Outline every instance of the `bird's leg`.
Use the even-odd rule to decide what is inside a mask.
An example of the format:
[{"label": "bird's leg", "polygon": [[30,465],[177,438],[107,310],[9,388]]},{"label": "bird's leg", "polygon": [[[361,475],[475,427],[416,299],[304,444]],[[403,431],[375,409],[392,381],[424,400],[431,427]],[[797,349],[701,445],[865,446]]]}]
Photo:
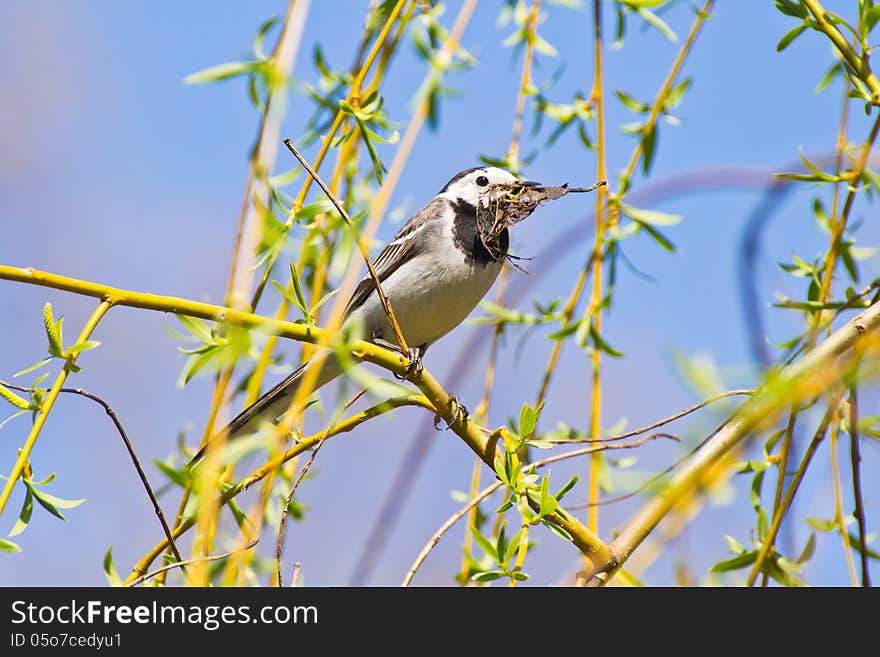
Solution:
[{"label": "bird's leg", "polygon": [[412,376],[420,374],[423,370],[422,359],[428,345],[424,344],[417,347],[410,347],[406,353],[397,345],[383,339],[380,334],[375,334],[371,337],[371,341],[378,346],[401,353],[410,360],[403,375],[393,374],[396,379],[401,380],[407,380]]},{"label": "bird's leg", "polygon": [[[450,396],[449,406],[452,410],[452,418],[451,422],[447,422],[446,430],[450,429],[455,424],[467,421],[469,417],[469,412],[466,406],[455,396]],[[439,424],[442,419],[440,415],[436,415],[434,422],[434,427],[436,430],[440,430]]]},{"label": "bird's leg", "polygon": [[423,370],[422,359],[427,348],[426,344],[411,348],[410,347],[408,357],[410,362],[406,369],[402,379],[408,379],[413,376],[419,375]]}]

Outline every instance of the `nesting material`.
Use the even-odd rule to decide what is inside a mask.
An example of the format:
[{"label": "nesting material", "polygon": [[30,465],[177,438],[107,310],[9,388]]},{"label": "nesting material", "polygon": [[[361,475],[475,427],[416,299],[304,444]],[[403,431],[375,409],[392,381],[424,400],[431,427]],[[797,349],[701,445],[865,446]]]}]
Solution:
[{"label": "nesting material", "polygon": [[592,191],[606,184],[604,180],[586,188],[569,187],[567,182],[561,186],[542,186],[519,184],[499,184],[490,186],[481,196],[481,202],[477,207],[477,224],[483,245],[492,256],[497,259],[502,255],[499,237],[504,229],[525,219],[539,206],[548,201],[555,200],[570,193],[583,193]]}]

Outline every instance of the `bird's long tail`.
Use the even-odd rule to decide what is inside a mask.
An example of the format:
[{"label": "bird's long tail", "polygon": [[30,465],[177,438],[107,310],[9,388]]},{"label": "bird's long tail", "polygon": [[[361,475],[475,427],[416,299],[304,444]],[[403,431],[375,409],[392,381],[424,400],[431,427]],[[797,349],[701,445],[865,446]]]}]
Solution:
[{"label": "bird's long tail", "polygon": [[[290,374],[232,420],[225,428],[206,443],[191,460],[188,467],[192,467],[203,457],[209,444],[221,433],[225,434],[227,441],[253,434],[265,423],[271,423],[289,408],[307,371],[314,367],[314,362],[310,361]],[[314,392],[334,379],[343,372],[338,360],[330,354],[324,361],[312,387]]]}]

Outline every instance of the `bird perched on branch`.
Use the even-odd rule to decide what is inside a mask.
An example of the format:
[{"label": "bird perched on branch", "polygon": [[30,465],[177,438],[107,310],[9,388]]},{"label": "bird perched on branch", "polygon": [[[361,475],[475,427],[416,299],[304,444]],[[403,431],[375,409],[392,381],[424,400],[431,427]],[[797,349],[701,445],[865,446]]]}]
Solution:
[{"label": "bird perched on branch", "polygon": [[[545,200],[556,198],[570,191],[588,191],[563,187],[544,187],[538,183],[521,181],[507,171],[496,167],[478,167],[457,173],[431,201],[409,219],[375,259],[374,268],[411,352],[411,371],[417,371],[425,350],[464,321],[493,285],[508,255],[509,237],[507,226],[499,226],[498,190],[516,190],[504,193],[515,203],[522,193],[516,221],[520,220]],[[229,439],[256,432],[265,422],[273,422],[289,408],[305,372],[313,366],[310,361],[295,371],[234,418],[224,430]],[[386,347],[400,349],[371,275],[366,277],[357,286],[345,309],[343,326],[359,323],[366,338]],[[332,354],[324,360],[312,388],[316,390],[341,375],[342,367]],[[485,221],[491,203],[498,216]],[[198,460],[204,452],[204,447],[192,461]]]}]

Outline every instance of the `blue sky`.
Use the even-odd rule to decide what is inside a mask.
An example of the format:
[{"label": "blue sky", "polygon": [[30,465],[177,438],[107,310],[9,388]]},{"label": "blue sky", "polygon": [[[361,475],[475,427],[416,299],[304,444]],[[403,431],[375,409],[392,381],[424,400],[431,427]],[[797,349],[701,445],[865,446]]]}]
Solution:
[{"label": "blue sky", "polygon": [[[0,83],[5,91],[0,116],[0,136],[7,152],[0,162],[0,263],[43,269],[124,287],[220,303],[256,120],[241,81],[199,87],[182,84],[186,74],[213,64],[248,56],[253,34],[264,19],[285,12],[284,1],[245,3],[4,3],[0,8]],[[738,245],[746,217],[760,196],[755,176],[779,170],[805,153],[828,152],[835,143],[841,96],[839,85],[819,95],[814,88],[833,56],[824,38],[809,32],[779,55],[775,43],[793,25],[771,5],[720,0],[683,69],[694,81],[677,112],[681,126],[663,126],[651,181],[634,180],[633,194],[664,191],[664,181],[726,167],[749,170],[752,182],[651,202],[650,208],[683,215],[685,221],[669,230],[680,251],[672,256],[641,237],[625,245],[627,255],[651,281],[623,270],[605,335],[627,358],[606,361],[605,427],[625,416],[634,428],[697,400],[673,368],[673,353],[712,356],[731,386],[755,383],[736,285]],[[24,551],[0,559],[0,585],[102,584],[101,557],[111,544],[121,571],[159,538],[158,527],[109,421],[84,399],[61,399],[33,454],[38,476],[58,471],[52,493],[89,501],[68,513],[66,524],[39,512],[18,542]],[[405,451],[420,438],[424,412],[405,409],[326,445],[300,498],[311,507],[305,523],[290,526],[287,558],[303,562],[306,583],[338,585],[350,582],[358,550],[339,538],[338,526],[348,527],[354,546],[362,542]],[[182,360],[165,329],[174,319],[131,309],[115,309],[96,334],[103,347],[84,355],[76,384],[106,397],[118,411],[144,461],[170,455],[181,427],[198,433],[205,420],[210,386],[203,377],[181,391],[175,386]],[[414,212],[457,171],[475,165],[480,154],[501,155],[509,144],[520,62],[501,43],[510,30],[497,27],[498,3],[481,1],[462,41],[480,65],[449,80],[462,96],[443,101],[441,130],[422,133],[392,202]],[[459,506],[448,493],[467,488],[473,456],[451,433],[429,433],[430,451],[369,583],[397,584],[429,535]],[[527,310],[536,296],[545,301],[567,295],[592,244],[591,202],[568,198],[542,209],[514,231],[513,252],[531,257],[567,229],[579,237],[533,268],[549,267],[517,305]],[[636,142],[616,128],[633,117],[610,94],[615,87],[646,101],[656,93],[679,48],[653,30],[642,31],[632,21],[623,49],[607,51],[609,170],[623,169]],[[91,300],[0,281],[0,378],[5,378],[44,354],[41,306],[50,300],[71,334],[90,312]],[[765,307],[776,292],[801,293],[774,264],[796,252],[808,258],[819,253],[824,239],[809,211],[814,190],[800,186],[784,203],[768,229],[758,274]],[[711,509],[687,533],[681,547],[645,575],[648,582],[669,582],[674,558],[688,558],[696,577],[726,555],[722,532],[746,541],[753,518],[743,479],[726,506]],[[540,58],[536,80],[545,81],[565,63],[552,97],[563,101],[592,83],[591,13],[550,6],[541,34],[558,48],[559,58]],[[301,81],[315,80],[310,53],[319,42],[337,69],[349,65],[362,23],[365,2],[313,0],[294,76]],[[497,426],[535,394],[552,343],[535,334],[515,359],[518,332],[507,337],[490,423]],[[587,357],[568,345],[542,422],[587,426],[589,401]],[[526,168],[528,178],[554,183],[594,181],[596,159],[570,134]],[[383,87],[389,116],[404,125],[425,71],[407,43]],[[567,546],[544,533],[534,556],[533,583],[552,583],[577,568],[577,557]],[[445,539],[419,575],[419,583],[448,584],[459,561],[461,528]],[[424,362],[442,381],[450,379],[449,364],[478,327],[464,325],[430,351]],[[816,583],[841,583],[839,546],[825,538],[808,573]],[[828,462],[820,461],[801,501],[812,515],[830,515],[831,492],[813,484],[827,480]],[[22,418],[0,429],[0,471],[8,472],[28,425]],[[482,390],[483,345],[456,393],[473,409]],[[301,93],[293,93],[284,135],[297,137],[312,107]],[[766,308],[770,334],[779,341],[798,328],[798,317]],[[641,468],[660,467],[676,457],[674,447],[657,444],[640,451]],[[602,531],[624,523],[635,502],[602,510]],[[686,2],[665,16],[683,38],[692,19]],[[695,439],[719,418],[709,414],[677,428]],[[851,120],[853,141],[867,134],[866,118],[856,109]],[[877,228],[866,223],[860,234],[864,243],[876,242]],[[524,141],[525,153],[541,145],[547,131]],[[585,466],[554,469],[554,481]],[[448,25],[461,3],[451,2],[444,19]],[[15,518],[6,512],[0,530],[7,533]],[[388,222],[379,234],[386,240],[397,227]],[[807,529],[796,527],[795,542],[804,541]],[[170,514],[177,502],[169,495],[163,501]],[[606,33],[612,35],[612,12],[606,12]],[[280,153],[280,170],[293,165]],[[383,147],[388,162],[394,147]]]}]

